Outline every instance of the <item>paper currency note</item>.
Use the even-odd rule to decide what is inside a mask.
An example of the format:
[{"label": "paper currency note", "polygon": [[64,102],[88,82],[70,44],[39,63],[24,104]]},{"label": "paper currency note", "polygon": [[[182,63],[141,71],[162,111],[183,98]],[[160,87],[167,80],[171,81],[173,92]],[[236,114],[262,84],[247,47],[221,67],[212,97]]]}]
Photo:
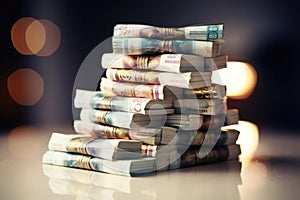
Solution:
[{"label": "paper currency note", "polygon": [[204,41],[182,40],[161,40],[146,38],[121,38],[113,37],[112,41],[113,51],[115,53],[122,53],[130,55],[152,54],[157,53],[168,53],[185,54],[200,55],[198,56],[211,57],[218,56],[220,53],[220,48],[223,41],[218,42],[214,41]]},{"label": "paper currency note", "polygon": [[155,158],[150,158],[150,157],[138,159],[122,160],[109,160],[87,156],[63,152],[53,151],[47,151],[43,156],[42,162],[45,164],[48,164],[68,167],[85,169],[103,172],[120,175],[129,176],[135,176],[153,172],[155,170],[154,166]]},{"label": "paper currency note", "polygon": [[163,126],[164,124],[165,115],[153,115],[155,116],[147,115],[141,115],[143,114],[125,112],[113,111],[98,110],[90,109],[82,109],[80,113],[80,119],[84,121],[92,122],[97,123],[113,126],[130,129],[145,128],[158,128]]},{"label": "paper currency note", "polygon": [[207,83],[207,86],[211,85],[211,72],[196,72],[174,73],[164,72],[150,71],[128,70],[122,69],[107,69],[106,72],[106,77],[111,80],[115,81],[136,82],[151,84],[155,84],[166,85],[182,88],[190,88],[193,86],[190,84],[195,82],[203,84]]},{"label": "paper currency note", "polygon": [[131,125],[134,113],[123,112],[113,111],[96,110],[92,109],[82,109],[80,113],[80,119],[84,121],[89,121],[91,122],[104,124],[108,125],[115,126],[123,128],[131,128],[130,125]]},{"label": "paper currency note", "polygon": [[72,134],[52,133],[51,137],[49,141],[48,146],[49,150],[57,151],[61,151],[80,154],[92,156],[111,160],[124,159],[136,159],[141,158],[141,142],[135,140],[113,139],[96,139],[91,137],[78,135],[79,134]]},{"label": "paper currency note", "polygon": [[101,91],[108,92],[106,93],[110,93],[113,95],[124,96],[133,97],[137,97],[153,99],[157,99],[161,100],[165,99],[165,87],[162,85],[145,85],[129,83],[123,83],[112,81],[102,77],[100,85]]},{"label": "paper currency note", "polygon": [[120,53],[104,53],[101,59],[101,64],[103,68],[128,69],[150,70],[170,72],[175,72],[175,73],[195,71],[201,72],[210,71],[226,67],[228,59],[228,55],[222,55],[212,58],[193,55],[179,54],[172,54],[150,55],[127,55]]},{"label": "paper currency note", "polygon": [[121,111],[137,113],[145,114],[146,107],[147,105],[152,99],[145,98],[121,97],[115,97],[105,96],[104,97],[103,92],[95,91],[80,90],[76,90],[76,93],[74,101],[74,106],[77,108],[93,108],[111,110],[117,111]]},{"label": "paper currency note", "polygon": [[93,137],[94,138],[102,138],[121,139],[130,139],[130,134],[129,136],[130,130],[128,129],[126,129],[113,126],[110,126],[99,124],[94,123],[80,120],[75,120],[73,123],[73,125],[75,132],[81,134]]},{"label": "paper currency note", "polygon": [[117,24],[114,28],[114,37],[139,37],[143,38],[168,39],[183,39],[206,40],[219,40],[223,39],[223,24],[207,25],[191,25],[191,26],[175,28],[176,27],[157,27],[148,25],[136,24]]},{"label": "paper currency note", "polygon": [[73,124],[74,128],[77,133],[90,136],[94,138],[101,138],[122,139],[126,139],[137,140],[147,144],[158,144],[160,140],[161,134],[161,129],[159,128],[151,128],[131,129],[119,128],[119,127],[103,125],[79,120],[75,120]]}]

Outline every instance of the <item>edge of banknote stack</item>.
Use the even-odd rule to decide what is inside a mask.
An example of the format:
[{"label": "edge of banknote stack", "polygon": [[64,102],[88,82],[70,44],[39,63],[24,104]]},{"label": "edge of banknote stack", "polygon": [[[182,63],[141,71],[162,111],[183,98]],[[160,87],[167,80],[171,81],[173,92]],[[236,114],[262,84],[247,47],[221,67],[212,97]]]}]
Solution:
[{"label": "edge of banknote stack", "polygon": [[48,144],[48,151],[44,154],[42,163],[46,164],[85,169],[107,173],[128,176],[139,176],[161,171],[190,167],[204,164],[237,159],[241,152],[240,147],[236,142],[239,136],[239,130],[225,129],[226,125],[238,124],[239,114],[237,109],[227,108],[226,87],[215,83],[212,77],[212,71],[227,67],[228,56],[220,54],[221,46],[224,42],[224,29],[223,24],[209,25],[198,25],[179,28],[164,28],[145,25],[119,24],[114,27],[114,33],[112,41],[113,52],[108,52],[101,55],[101,67],[106,70],[106,75],[100,78],[99,91],[89,91],[77,88],[74,100],[74,107],[80,110],[80,118],[74,120],[74,133],[53,133]]}]

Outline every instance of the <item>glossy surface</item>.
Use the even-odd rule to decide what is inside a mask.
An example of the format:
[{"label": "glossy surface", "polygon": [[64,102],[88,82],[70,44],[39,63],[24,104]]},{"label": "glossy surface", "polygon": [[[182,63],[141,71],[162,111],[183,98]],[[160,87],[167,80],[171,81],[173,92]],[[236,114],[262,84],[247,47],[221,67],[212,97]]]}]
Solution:
[{"label": "glossy surface", "polygon": [[300,199],[300,157],[299,148],[300,135],[284,133],[279,131],[275,132],[271,130],[260,130],[259,141],[256,151],[252,154],[242,158],[241,162],[231,161],[157,173],[149,176],[132,178],[76,169],[45,165],[41,164],[42,155],[46,150],[52,129],[39,129],[31,127],[19,127],[5,136],[0,137],[0,199],[15,200],[52,199],[167,199],[263,199]]}]

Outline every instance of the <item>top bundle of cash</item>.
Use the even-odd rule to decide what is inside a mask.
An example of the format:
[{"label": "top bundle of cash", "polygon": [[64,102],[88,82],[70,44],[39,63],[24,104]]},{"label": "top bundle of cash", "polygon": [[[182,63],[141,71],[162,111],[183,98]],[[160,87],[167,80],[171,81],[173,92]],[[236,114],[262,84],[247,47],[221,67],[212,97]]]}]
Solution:
[{"label": "top bundle of cash", "polygon": [[163,40],[148,38],[125,38],[113,37],[112,40],[113,53],[121,53],[129,55],[155,54],[162,53],[188,54],[196,55],[200,56],[209,57],[214,57],[220,55],[221,44],[225,41],[207,41],[185,40]]},{"label": "top bundle of cash", "polygon": [[114,37],[125,37],[129,38],[133,37],[138,38],[150,38],[167,40],[172,39],[182,39],[203,40],[212,41],[219,40],[223,40],[224,35],[223,28],[224,30],[223,24],[201,25],[192,25],[184,27],[177,27],[179,28],[171,27],[157,27],[148,25],[136,24],[117,24],[114,28]]}]

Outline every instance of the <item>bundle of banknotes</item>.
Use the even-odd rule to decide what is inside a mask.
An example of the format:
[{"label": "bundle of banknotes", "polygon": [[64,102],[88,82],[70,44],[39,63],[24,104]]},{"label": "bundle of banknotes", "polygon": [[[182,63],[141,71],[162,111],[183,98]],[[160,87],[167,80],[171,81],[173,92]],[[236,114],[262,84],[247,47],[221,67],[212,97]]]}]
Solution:
[{"label": "bundle of banknotes", "polygon": [[131,176],[142,175],[161,171],[195,166],[208,163],[237,159],[240,153],[240,146],[236,144],[239,134],[238,130],[229,129],[224,126],[228,125],[237,124],[239,119],[239,113],[237,109],[227,108],[226,86],[217,84],[212,78],[212,72],[225,67],[229,56],[220,54],[221,45],[224,41],[223,24],[207,25],[196,25],[177,28],[157,27],[147,25],[127,24],[119,24],[114,27],[112,44],[113,52],[108,52],[101,55],[101,66],[107,72],[100,78],[99,91],[92,91],[77,89],[74,100],[74,107],[80,110],[80,119],[74,120],[74,133],[53,133],[49,142],[49,150],[44,154],[43,163],[62,166],[88,169],[107,173]]}]

